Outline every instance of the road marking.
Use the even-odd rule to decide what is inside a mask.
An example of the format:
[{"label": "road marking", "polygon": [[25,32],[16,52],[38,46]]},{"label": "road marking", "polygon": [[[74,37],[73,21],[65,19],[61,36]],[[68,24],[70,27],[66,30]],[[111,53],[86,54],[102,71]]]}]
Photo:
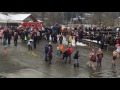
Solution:
[{"label": "road marking", "polygon": [[36,54],[32,51],[33,52],[27,52],[27,54],[34,56],[39,56]]}]

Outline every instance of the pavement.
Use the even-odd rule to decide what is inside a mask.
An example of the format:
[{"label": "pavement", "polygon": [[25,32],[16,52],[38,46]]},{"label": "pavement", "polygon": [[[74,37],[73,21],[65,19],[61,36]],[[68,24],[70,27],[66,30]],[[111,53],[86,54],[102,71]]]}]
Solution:
[{"label": "pavement", "polygon": [[[17,48],[13,43],[13,41],[12,39],[11,45],[8,46],[8,52],[7,56],[4,56],[2,43],[1,45],[0,43],[0,78],[119,78],[120,76],[120,62],[118,57],[117,62],[117,63],[116,67],[112,67],[111,63],[112,57],[112,52],[107,52],[106,50],[102,51],[104,52],[104,55],[102,63],[102,67],[98,67],[96,71],[93,70],[87,66],[87,63],[89,59],[89,54],[91,50],[91,48],[89,48],[85,45],[81,43],[77,43],[78,45],[78,47],[76,48],[73,40],[73,44],[72,42],[74,50],[73,54],[74,56],[75,51],[78,50],[80,51],[80,56],[81,54],[80,61],[80,67],[78,68],[74,68],[73,65],[73,57],[72,59],[72,63],[70,64],[68,63],[66,64],[65,65],[63,60],[56,60],[55,52],[57,45],[58,44],[53,44],[53,58],[52,63],[50,66],[47,61],[46,63],[44,60],[44,47],[46,43],[48,43],[47,41],[43,40],[42,39],[38,45],[37,43],[37,49],[32,52],[28,52],[28,50],[27,45],[23,43],[19,40]],[[66,48],[67,43],[64,37],[63,43],[65,46]],[[96,50],[98,49],[96,47],[92,47]]]}]

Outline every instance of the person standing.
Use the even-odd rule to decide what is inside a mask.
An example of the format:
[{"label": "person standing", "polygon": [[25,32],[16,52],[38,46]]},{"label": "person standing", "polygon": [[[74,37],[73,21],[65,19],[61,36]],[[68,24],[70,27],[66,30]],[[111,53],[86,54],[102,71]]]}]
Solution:
[{"label": "person standing", "polygon": [[34,43],[34,49],[36,49],[37,37],[36,33],[35,35],[34,33],[34,41],[33,39]]},{"label": "person standing", "polygon": [[116,60],[119,55],[117,51],[115,50],[114,49],[113,54],[112,66],[116,66]]},{"label": "person standing", "polygon": [[15,31],[14,36],[14,46],[17,46],[18,35]]},{"label": "person standing", "polygon": [[62,57],[63,61],[65,57],[65,63],[66,63],[68,58],[67,49],[63,52],[63,59]]},{"label": "person standing", "polygon": [[28,42],[27,46],[28,44],[28,50],[31,51],[32,51],[33,40],[31,39],[29,39]]},{"label": "person standing", "polygon": [[49,64],[51,64],[52,56],[52,49],[49,45],[48,48],[48,52]]},{"label": "person standing", "polygon": [[101,43],[101,49],[103,49],[104,48],[105,38],[106,37],[102,36]]},{"label": "person standing", "polygon": [[[69,45],[67,49],[67,53],[69,58],[69,63],[71,63],[71,55],[73,51],[73,49],[71,45]],[[67,63],[67,61],[64,62]]]},{"label": "person standing", "polygon": [[78,35],[78,33],[76,33],[75,38],[75,45],[77,45]]},{"label": "person standing", "polygon": [[54,43],[57,43],[57,34],[55,34],[54,37]]},{"label": "person standing", "polygon": [[62,43],[61,43],[57,46],[59,47],[60,55],[60,60],[62,58],[63,50],[64,52],[64,47]]},{"label": "person standing", "polygon": [[60,58],[60,51],[59,47],[57,47],[56,52],[56,53],[57,58],[55,59],[59,60]]},{"label": "person standing", "polygon": [[37,31],[37,41],[39,44],[40,38],[40,31]]},{"label": "person standing", "polygon": [[6,56],[7,52],[7,41],[4,37],[3,43],[4,47],[4,53]]},{"label": "person standing", "polygon": [[48,52],[48,44],[46,44],[45,47],[45,61],[49,61],[47,60]]},{"label": "person standing", "polygon": [[49,29],[46,33],[47,40],[49,43],[50,35]]},{"label": "person standing", "polygon": [[97,62],[97,66],[100,66],[101,68],[102,56],[103,58],[103,53],[101,49],[102,48],[99,48],[96,54],[97,54],[97,58],[98,58]]},{"label": "person standing", "polygon": [[93,70],[96,70],[95,65],[96,67],[96,55],[94,49],[92,49],[92,52],[90,54],[90,68],[92,65]]},{"label": "person standing", "polygon": [[12,37],[10,31],[8,33],[8,45],[12,44],[10,42]]},{"label": "person standing", "polygon": [[3,33],[1,29],[0,31],[0,43],[2,43],[3,35]]},{"label": "person standing", "polygon": [[63,35],[60,35],[59,38],[60,43],[62,43],[63,39]]},{"label": "person standing", "polygon": [[76,51],[76,52],[73,58],[75,59],[74,63],[74,67],[77,67],[75,66],[79,67],[79,60],[80,54],[79,56],[79,51]]},{"label": "person standing", "polygon": [[68,39],[68,45],[71,44],[72,44],[72,34],[71,34]]}]

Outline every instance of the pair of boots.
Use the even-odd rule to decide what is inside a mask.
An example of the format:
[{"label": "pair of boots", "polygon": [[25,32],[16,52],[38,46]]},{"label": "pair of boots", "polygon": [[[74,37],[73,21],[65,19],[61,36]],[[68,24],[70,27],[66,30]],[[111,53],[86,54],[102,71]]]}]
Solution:
[{"label": "pair of boots", "polygon": [[74,67],[79,67],[79,63],[76,64],[75,62]]},{"label": "pair of boots", "polygon": [[112,62],[112,66],[116,66],[115,62],[114,65]]}]

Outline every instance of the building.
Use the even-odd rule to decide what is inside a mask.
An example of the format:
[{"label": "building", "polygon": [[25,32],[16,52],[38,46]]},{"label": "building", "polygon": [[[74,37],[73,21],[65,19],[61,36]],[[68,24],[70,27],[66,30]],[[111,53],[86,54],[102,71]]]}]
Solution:
[{"label": "building", "polygon": [[17,26],[22,22],[30,22],[28,21],[38,22],[36,18],[32,17],[34,16],[30,14],[8,14],[10,13],[6,14],[8,15],[0,13],[0,26]]}]

